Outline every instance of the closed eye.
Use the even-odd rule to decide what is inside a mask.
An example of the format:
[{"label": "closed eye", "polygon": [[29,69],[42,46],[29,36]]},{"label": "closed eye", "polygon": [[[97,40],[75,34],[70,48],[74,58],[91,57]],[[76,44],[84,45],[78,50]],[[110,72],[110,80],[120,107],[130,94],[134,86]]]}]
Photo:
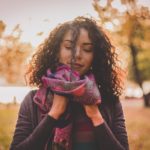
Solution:
[{"label": "closed eye", "polygon": [[82,48],[85,52],[92,52],[93,50],[93,44],[91,43],[83,43]]},{"label": "closed eye", "polygon": [[87,52],[92,52],[94,50],[90,49],[82,49]]},{"label": "closed eye", "polygon": [[67,46],[65,48],[69,50],[71,50],[71,47]]}]

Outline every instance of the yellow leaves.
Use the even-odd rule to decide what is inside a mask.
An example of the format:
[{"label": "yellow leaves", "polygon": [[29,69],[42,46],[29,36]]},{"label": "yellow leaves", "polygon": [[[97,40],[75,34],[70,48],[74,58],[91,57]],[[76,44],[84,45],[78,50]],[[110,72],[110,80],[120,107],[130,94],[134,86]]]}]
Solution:
[{"label": "yellow leaves", "polygon": [[150,19],[150,12],[148,7],[145,7],[143,6],[138,10],[136,12],[137,17],[144,19]]},{"label": "yellow leaves", "polygon": [[5,23],[1,20],[0,21],[0,39],[6,27]]},{"label": "yellow leaves", "polygon": [[37,36],[42,36],[43,34],[43,32],[39,32],[38,31]]},{"label": "yellow leaves", "polygon": [[26,59],[32,51],[32,47],[31,44],[27,43],[20,42],[21,34],[22,31],[21,30],[19,25],[16,25],[12,31],[12,33],[6,36],[3,36],[1,39],[0,52],[0,72],[1,76],[5,76],[3,77],[9,82],[7,83],[19,84],[24,83],[24,71],[25,61]]},{"label": "yellow leaves", "polygon": [[138,0],[121,0],[122,5],[123,4],[134,3]]},{"label": "yellow leaves", "polygon": [[[112,37],[115,41],[118,48],[118,46],[122,50],[127,51],[128,56],[127,56],[130,61],[133,60],[134,64],[135,69],[136,67],[136,72],[134,72],[137,78],[139,73],[142,78],[142,81],[148,79],[150,79],[149,74],[150,72],[148,71],[150,67],[149,62],[146,57],[150,55],[146,53],[146,49],[149,50],[150,46],[149,42],[150,36],[150,12],[148,7],[140,6],[137,5],[136,0],[120,0],[122,5],[120,5],[120,8],[116,7],[116,11],[113,7],[114,7],[112,2],[114,2],[113,0],[109,0],[105,1],[107,2],[105,6],[101,5],[101,1],[95,0],[93,5],[95,9],[99,15],[101,22],[101,23],[104,28],[108,27],[108,26],[105,25],[109,23],[109,29],[110,27],[110,21],[114,27],[116,27],[116,31],[115,28],[112,28]],[[124,9],[121,13],[120,9],[124,6],[127,9]],[[122,55],[124,60],[125,53],[121,53]],[[115,24],[113,20],[117,20],[117,24]],[[131,56],[129,56],[129,51],[131,54]],[[134,71],[133,69],[132,67],[132,71]],[[138,56],[143,56],[141,57]],[[131,66],[131,61],[130,64]],[[142,67],[142,72],[141,70]]]}]

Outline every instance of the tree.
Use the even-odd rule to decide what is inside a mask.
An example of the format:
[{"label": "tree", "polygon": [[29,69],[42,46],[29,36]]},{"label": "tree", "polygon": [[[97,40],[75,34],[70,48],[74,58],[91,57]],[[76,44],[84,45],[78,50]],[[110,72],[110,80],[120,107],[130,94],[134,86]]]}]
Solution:
[{"label": "tree", "polygon": [[[9,35],[5,36],[1,36],[0,41],[1,45],[0,43],[0,77],[4,77],[9,84],[22,85],[24,84],[24,73],[25,61],[32,51],[32,47],[30,43],[24,43],[20,41],[20,37],[21,39],[22,32],[19,25],[16,25],[13,30]],[[4,32],[4,23],[0,23],[0,27],[3,26],[2,28],[3,30],[0,30],[1,34],[2,33]]]},{"label": "tree", "polygon": [[6,25],[5,24],[1,19],[0,21],[0,38],[1,38],[3,33],[5,30]]},{"label": "tree", "polygon": [[[98,0],[94,0],[93,6],[98,13],[100,18],[100,22],[104,25],[109,22],[115,27],[117,27],[115,31],[115,35],[117,36],[119,40],[118,40],[122,45],[126,45],[130,51],[131,61],[132,59],[130,66],[130,79],[134,80],[139,85],[143,92],[144,102],[145,102],[145,106],[150,106],[150,101],[149,94],[144,93],[143,85],[144,81],[149,80],[150,80],[150,75],[149,77],[150,71],[150,61],[148,57],[150,54],[149,48],[150,46],[149,42],[150,28],[150,22],[149,17],[150,19],[150,13],[148,8],[146,7],[138,7],[136,4],[136,0],[121,0],[120,3],[124,6],[125,10],[121,13],[119,9],[113,8],[112,3],[115,1],[111,0],[107,0],[107,2],[105,6],[101,6]],[[114,24],[115,21],[116,23],[116,19],[119,23],[118,24]],[[131,68],[132,65],[132,70]]]}]

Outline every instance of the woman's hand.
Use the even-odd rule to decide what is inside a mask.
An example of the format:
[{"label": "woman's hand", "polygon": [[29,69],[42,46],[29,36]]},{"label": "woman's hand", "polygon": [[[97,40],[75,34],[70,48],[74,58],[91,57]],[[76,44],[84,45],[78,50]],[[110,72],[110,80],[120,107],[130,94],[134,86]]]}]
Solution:
[{"label": "woman's hand", "polygon": [[84,107],[86,114],[91,120],[94,126],[97,126],[103,123],[104,121],[102,116],[99,110],[97,105],[84,105]]},{"label": "woman's hand", "polygon": [[60,116],[65,112],[68,102],[68,101],[67,97],[58,95],[56,94],[54,94],[54,97],[52,106],[48,114],[49,115],[55,119],[59,119]]}]

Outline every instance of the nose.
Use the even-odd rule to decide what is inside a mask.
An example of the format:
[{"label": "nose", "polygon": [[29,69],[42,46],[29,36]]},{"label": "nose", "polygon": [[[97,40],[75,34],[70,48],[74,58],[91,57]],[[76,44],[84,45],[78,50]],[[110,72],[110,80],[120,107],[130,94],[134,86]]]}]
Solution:
[{"label": "nose", "polygon": [[75,57],[76,59],[80,59],[82,54],[81,55],[81,51],[80,47],[77,47],[75,53]]}]

